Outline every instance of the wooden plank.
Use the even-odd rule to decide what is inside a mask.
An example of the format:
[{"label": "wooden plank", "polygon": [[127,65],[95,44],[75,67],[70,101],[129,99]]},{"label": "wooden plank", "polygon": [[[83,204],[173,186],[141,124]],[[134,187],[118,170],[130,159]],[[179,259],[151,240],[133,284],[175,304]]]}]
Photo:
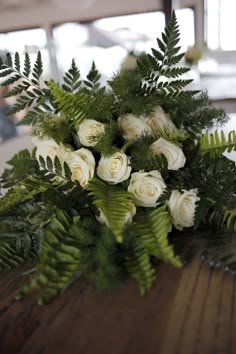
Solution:
[{"label": "wooden plank", "polygon": [[119,289],[103,292],[95,290],[92,286],[82,281],[74,283],[64,294],[49,305],[42,307],[37,306],[33,295],[19,301],[15,301],[14,297],[16,290],[22,282],[21,271],[2,275],[0,279],[0,354],[66,354],[99,354],[163,354],[215,354],[221,353],[232,354],[236,352],[236,341],[235,337],[236,323],[236,300],[235,285],[233,277],[220,271],[210,269],[196,258],[190,265],[181,270],[162,264],[157,267],[157,281],[148,296],[140,297],[136,284],[132,281],[128,281]]}]

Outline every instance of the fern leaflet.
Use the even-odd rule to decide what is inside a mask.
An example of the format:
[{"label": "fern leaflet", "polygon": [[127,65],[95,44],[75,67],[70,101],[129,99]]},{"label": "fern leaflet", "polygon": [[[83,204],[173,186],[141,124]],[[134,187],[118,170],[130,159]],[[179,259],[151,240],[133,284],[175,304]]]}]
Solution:
[{"label": "fern leaflet", "polygon": [[88,193],[95,198],[93,202],[96,207],[101,210],[105,217],[107,221],[108,226],[113,233],[117,241],[117,242],[121,242],[123,238],[123,234],[124,222],[126,216],[130,209],[131,198],[131,194],[125,191],[118,186],[114,186],[108,185],[102,181],[95,178],[90,181],[88,188],[90,192]]},{"label": "fern leaflet", "polygon": [[233,131],[229,132],[227,139],[223,130],[219,133],[217,130],[213,133],[211,133],[207,132],[202,135],[199,142],[200,144],[200,150],[202,154],[210,153],[210,156],[214,158],[216,156],[218,156],[225,152],[227,152],[236,151],[236,131]]}]

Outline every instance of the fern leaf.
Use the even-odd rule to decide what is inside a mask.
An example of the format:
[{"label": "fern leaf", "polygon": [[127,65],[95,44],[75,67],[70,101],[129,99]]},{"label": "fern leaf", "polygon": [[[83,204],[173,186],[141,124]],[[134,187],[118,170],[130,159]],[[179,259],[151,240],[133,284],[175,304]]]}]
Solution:
[{"label": "fern leaf", "polygon": [[235,208],[231,210],[225,210],[224,215],[223,224],[226,224],[227,228],[227,229],[231,231],[231,230],[235,232],[236,230],[236,208]]},{"label": "fern leaf", "polygon": [[[152,54],[145,54],[138,62],[138,70],[144,80],[142,83],[142,89],[146,95],[158,94],[163,99],[180,99],[179,95],[180,95],[182,91],[193,80],[181,80],[177,78],[189,71],[189,68],[179,67],[173,67],[184,57],[183,53],[179,54],[180,47],[177,46],[179,39],[179,28],[175,12],[173,12],[170,20],[162,34],[162,39],[157,38],[158,50],[152,48]],[[189,95],[194,95],[194,92],[189,91]],[[177,79],[175,80],[169,80],[171,79]]]},{"label": "fern leaf", "polygon": [[101,75],[98,71],[95,65],[94,60],[92,63],[92,66],[87,76],[87,80],[84,80],[84,83],[86,87],[94,93],[99,89],[100,85],[99,81],[101,77]]},{"label": "fern leaf", "polygon": [[10,53],[7,53],[6,58],[6,65],[13,68],[13,62],[12,57]]},{"label": "fern leaf", "polygon": [[102,211],[104,215],[107,220],[108,226],[113,233],[117,241],[117,242],[121,242],[123,238],[123,234],[124,222],[125,217],[129,211],[129,207],[131,202],[131,194],[127,192],[118,186],[112,186],[100,180],[94,178],[89,184],[88,189],[90,190],[89,195],[90,195],[96,198],[93,202],[96,207]]},{"label": "fern leaf", "polygon": [[41,76],[43,72],[43,64],[40,50],[37,55],[37,56],[33,69],[32,75],[33,77],[32,82],[37,85],[39,86],[39,81]]},{"label": "fern leaf", "polygon": [[15,69],[19,72],[20,72],[20,57],[18,52],[16,52],[15,55],[14,61],[15,65]]},{"label": "fern leaf", "polygon": [[75,239],[68,235],[68,228],[73,222],[67,213],[57,208],[55,215],[47,226],[44,232],[44,239],[42,249],[36,268],[35,274],[30,278],[30,284],[23,287],[18,296],[19,299],[24,296],[34,289],[39,291],[39,296],[38,303],[43,304],[47,303],[65,288],[73,278],[78,270],[80,264],[81,254]]},{"label": "fern leaf", "polygon": [[80,79],[80,72],[73,58],[72,62],[71,67],[65,74],[63,78],[64,82],[64,83],[62,86],[62,88],[66,91],[74,93],[77,93],[79,88],[80,88],[82,82]]},{"label": "fern leaf", "polygon": [[24,68],[23,75],[27,78],[29,77],[31,70],[31,65],[30,58],[28,54],[29,53],[25,53]]},{"label": "fern leaf", "polygon": [[233,131],[229,132],[228,137],[226,137],[224,131],[221,131],[220,134],[217,130],[213,133],[211,133],[207,132],[202,135],[199,142],[200,146],[200,150],[202,154],[210,153],[210,156],[214,158],[216,156],[218,156],[225,152],[227,152],[236,151],[236,131]]},{"label": "fern leaf", "polygon": [[4,188],[9,188],[9,187],[25,178],[29,175],[33,175],[37,174],[38,170],[38,163],[34,156],[34,150],[31,154],[28,150],[25,149],[20,151],[11,158],[7,163],[10,167],[10,168],[5,170],[1,178],[0,179],[2,183]]},{"label": "fern leaf", "polygon": [[168,238],[168,234],[170,226],[170,217],[165,205],[154,210],[149,211],[141,212],[137,215],[136,220],[133,225],[133,232],[137,237],[142,239],[143,244],[149,254],[155,256],[157,259],[162,260],[173,265],[177,267],[181,267],[181,263],[180,258],[174,255],[173,246],[169,245]]},{"label": "fern leaf", "polygon": [[81,92],[77,94],[74,94],[70,92],[66,91],[54,82],[53,81],[49,81],[48,85],[50,89],[54,101],[58,106],[60,112],[64,114],[67,119],[75,124],[77,124],[81,122],[85,117],[85,108],[91,99],[90,96],[85,94]]},{"label": "fern leaf", "polygon": [[33,199],[35,196],[44,192],[50,188],[52,188],[53,184],[45,181],[39,178],[31,177],[27,177],[27,178],[17,183],[10,189],[8,191],[0,200],[0,214],[6,213],[6,212],[22,202]]},{"label": "fern leaf", "polygon": [[9,243],[5,242],[0,242],[0,271],[9,270],[15,269],[26,262],[26,258],[25,260],[24,257],[18,255],[16,251]]},{"label": "fern leaf", "polygon": [[149,291],[155,279],[155,271],[151,264],[150,257],[146,249],[143,245],[142,241],[140,239],[136,239],[133,244],[132,255],[127,256],[125,263],[126,268],[131,277],[135,279],[138,283],[141,295],[143,295]]}]

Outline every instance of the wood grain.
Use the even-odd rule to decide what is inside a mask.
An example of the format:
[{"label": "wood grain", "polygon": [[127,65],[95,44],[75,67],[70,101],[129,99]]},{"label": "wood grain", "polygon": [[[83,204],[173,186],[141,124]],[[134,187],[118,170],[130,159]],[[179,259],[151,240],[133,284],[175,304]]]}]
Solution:
[{"label": "wood grain", "polygon": [[0,354],[113,354],[231,354],[236,353],[236,285],[233,277],[218,270],[213,270],[204,265],[196,258],[190,265],[181,270],[163,264],[159,265],[157,272],[157,280],[151,292],[146,297],[141,297],[134,282],[128,281],[120,289],[103,292],[99,292],[85,282],[78,282],[72,285],[64,294],[49,305],[42,307],[36,305],[35,298],[31,296],[21,301],[14,301],[15,292],[23,282],[21,271],[0,275]]}]

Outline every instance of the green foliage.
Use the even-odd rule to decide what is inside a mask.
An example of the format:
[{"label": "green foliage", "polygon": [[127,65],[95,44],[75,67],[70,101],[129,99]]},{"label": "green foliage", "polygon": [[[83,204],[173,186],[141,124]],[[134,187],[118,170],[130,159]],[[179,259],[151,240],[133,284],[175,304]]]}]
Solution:
[{"label": "green foliage", "polygon": [[128,155],[132,156],[131,166],[137,171],[142,170],[148,171],[157,170],[161,172],[163,176],[165,176],[167,172],[167,165],[168,165],[166,157],[162,154],[159,156],[152,154],[151,150],[150,149],[150,144],[151,144],[153,140],[148,137],[143,137],[134,142],[128,147],[127,151]]},{"label": "green foliage", "polygon": [[144,95],[141,87],[142,81],[141,75],[137,71],[133,72],[127,71],[127,72],[120,74],[114,76],[108,83],[112,89],[112,92],[114,96],[113,101],[113,109],[117,117],[118,117],[124,114],[131,113],[135,115],[148,114],[152,109],[155,105],[160,104],[159,97],[154,94],[152,95]]},{"label": "green foliage", "polygon": [[202,93],[194,97],[189,96],[187,100],[179,100],[177,104],[170,101],[165,101],[163,108],[166,112],[169,112],[172,119],[177,128],[184,128],[193,139],[200,137],[203,129],[211,129],[219,125],[225,124],[229,120],[225,112],[221,109],[215,108],[206,93]]},{"label": "green foliage", "polygon": [[78,93],[80,87],[82,82],[80,79],[80,72],[73,58],[72,62],[71,67],[65,74],[63,78],[64,79],[64,83],[62,86],[62,88],[66,91],[74,93]]},{"label": "green foliage", "polygon": [[49,208],[40,202],[36,204],[36,203],[26,201],[13,207],[0,217],[0,258],[1,270],[14,268],[24,263],[28,263],[37,257],[41,250],[42,242],[42,233],[43,227],[49,222],[52,212],[52,208]]},{"label": "green foliage", "polygon": [[50,188],[53,188],[53,183],[50,183],[42,179],[31,176],[28,177],[14,184],[0,200],[0,215],[6,212],[11,209],[17,205],[26,201],[32,200],[36,196],[44,192]]},{"label": "green foliage", "polygon": [[6,169],[3,174],[1,178],[1,182],[4,188],[8,188],[12,186],[16,183],[24,179],[28,176],[37,175],[39,171],[38,164],[38,163],[34,156],[34,150],[31,154],[28,150],[24,149],[26,150],[22,150],[14,155],[11,160],[10,159],[7,163],[11,168]]},{"label": "green foliage", "polygon": [[181,265],[179,258],[174,255],[173,247],[169,244],[168,239],[168,233],[171,225],[170,220],[169,212],[167,211],[166,206],[162,206],[150,211],[140,212],[137,216],[133,224],[133,231],[136,236],[141,239],[144,246],[150,255],[155,256],[158,260],[162,260],[175,266],[180,267]]},{"label": "green foliage", "polygon": [[224,215],[223,223],[225,223],[227,227],[228,230],[231,230],[235,232],[236,230],[236,208],[235,208],[231,210],[225,210]]},{"label": "green foliage", "polygon": [[31,70],[31,65],[29,55],[25,54],[24,66],[23,67],[23,73],[21,69],[20,55],[16,52],[13,61],[11,54],[8,53],[7,58],[5,64],[3,61],[0,67],[0,76],[4,79],[1,85],[6,86],[13,85],[12,89],[7,93],[5,97],[17,96],[20,95],[17,99],[16,102],[8,114],[11,115],[24,109],[30,107],[36,103],[45,99],[46,92],[40,88],[40,80],[43,72],[42,63],[41,53],[38,52],[36,60],[32,70],[32,74],[30,78]]},{"label": "green foliage", "polygon": [[171,223],[169,214],[165,205],[149,211],[141,211],[136,215],[133,223],[130,227],[129,231],[131,235],[130,244],[130,254],[127,255],[126,264],[127,270],[130,274],[138,283],[141,294],[145,294],[150,288],[155,278],[155,272],[151,265],[151,261],[150,257],[154,257],[158,260],[162,260],[175,266],[180,268],[181,264],[180,258],[174,255],[173,246],[168,243],[168,234]]},{"label": "green foliage", "polygon": [[[189,84],[190,84],[192,80],[182,79],[177,78],[190,70],[188,68],[178,67],[172,67],[175,65],[184,57],[184,53],[179,54],[180,49],[177,45],[179,41],[179,28],[175,14],[173,11],[171,18],[162,35],[162,39],[157,39],[159,50],[152,49],[152,55],[150,54],[143,55],[141,59],[137,61],[138,70],[145,82],[142,87],[143,91],[148,95],[152,94],[156,92],[158,95],[166,100],[180,96],[182,100],[187,94],[181,91]],[[188,91],[190,95],[196,93]]]},{"label": "green foliage", "polygon": [[107,221],[108,226],[116,238],[117,242],[122,242],[123,236],[124,221],[126,216],[130,209],[131,198],[131,194],[127,192],[122,188],[116,185],[108,185],[104,182],[98,179],[94,178],[90,181],[88,189],[90,190],[89,194],[95,198],[93,202],[96,207],[101,210],[105,217]]},{"label": "green foliage", "polygon": [[62,116],[55,114],[52,112],[42,112],[34,116],[35,120],[31,121],[31,122],[33,126],[33,134],[40,137],[45,136],[54,140],[59,144],[60,143],[66,143],[72,139],[71,134],[71,126],[70,126],[68,121]]},{"label": "green foliage", "polygon": [[127,256],[125,263],[127,271],[130,275],[130,276],[136,280],[139,286],[140,292],[143,296],[151,287],[155,279],[155,271],[152,265],[151,261],[150,256],[147,251],[142,242],[142,240],[137,239],[133,241],[132,253]]},{"label": "green foliage", "polygon": [[102,155],[104,156],[108,156],[113,154],[118,151],[120,151],[120,148],[122,148],[122,144],[123,140],[117,125],[114,122],[110,121],[105,127],[105,132],[100,137],[96,136],[95,138],[97,142],[94,148],[97,151]]},{"label": "green foliage", "polygon": [[89,90],[94,94],[96,94],[98,91],[100,87],[100,81],[101,75],[98,71],[95,65],[94,61],[92,62],[92,66],[90,70],[90,71],[87,76],[87,80],[84,80],[84,84],[88,90]]},{"label": "green foliage", "polygon": [[81,220],[75,220],[70,232],[80,235],[79,238],[79,245],[81,252],[81,256],[80,271],[86,278],[95,283],[96,287],[99,289],[107,289],[119,285],[125,276],[124,267],[122,263],[122,254],[116,241],[111,231],[106,226],[102,226],[98,224],[95,218],[91,217]]},{"label": "green foliage", "polygon": [[65,90],[53,81],[49,81],[48,84],[51,93],[53,97],[53,101],[57,104],[59,110],[72,125],[80,123],[85,117],[85,108],[88,103],[89,105],[90,96],[82,92],[74,94]]},{"label": "green foliage", "polygon": [[33,70],[32,74],[33,78],[32,81],[34,84],[39,86],[40,84],[40,82],[39,81],[43,72],[43,64],[41,54],[41,52],[38,52],[35,64]]},{"label": "green foliage", "polygon": [[73,238],[68,235],[68,228],[70,227],[72,220],[69,215],[58,208],[54,217],[44,230],[44,237],[42,249],[38,262],[36,266],[35,274],[32,275],[30,284],[25,286],[20,292],[18,297],[23,296],[32,290],[39,290],[39,304],[44,304],[48,302],[64,289],[67,284],[75,277],[79,275],[77,274],[80,262],[80,251],[78,247],[76,238]]},{"label": "green foliage", "polygon": [[16,268],[25,263],[27,261],[23,257],[18,255],[16,251],[9,243],[5,242],[0,242],[0,271],[9,270],[15,269]]},{"label": "green foliage", "polygon": [[[55,180],[56,183],[64,182],[66,181],[71,182],[71,178],[72,174],[70,169],[66,161],[63,162],[63,166],[57,155],[53,161],[48,155],[45,160],[42,156],[39,156],[39,163],[41,167],[49,178],[51,178]],[[55,179],[55,177],[59,177],[56,180]]]},{"label": "green foliage", "polygon": [[225,137],[225,134],[223,130],[219,133],[216,129],[214,133],[205,132],[201,137],[200,140],[200,149],[203,154],[210,152],[210,156],[214,158],[216,154],[217,155],[220,155],[225,152],[227,152],[236,151],[236,131],[232,131],[228,134],[228,138]]}]

